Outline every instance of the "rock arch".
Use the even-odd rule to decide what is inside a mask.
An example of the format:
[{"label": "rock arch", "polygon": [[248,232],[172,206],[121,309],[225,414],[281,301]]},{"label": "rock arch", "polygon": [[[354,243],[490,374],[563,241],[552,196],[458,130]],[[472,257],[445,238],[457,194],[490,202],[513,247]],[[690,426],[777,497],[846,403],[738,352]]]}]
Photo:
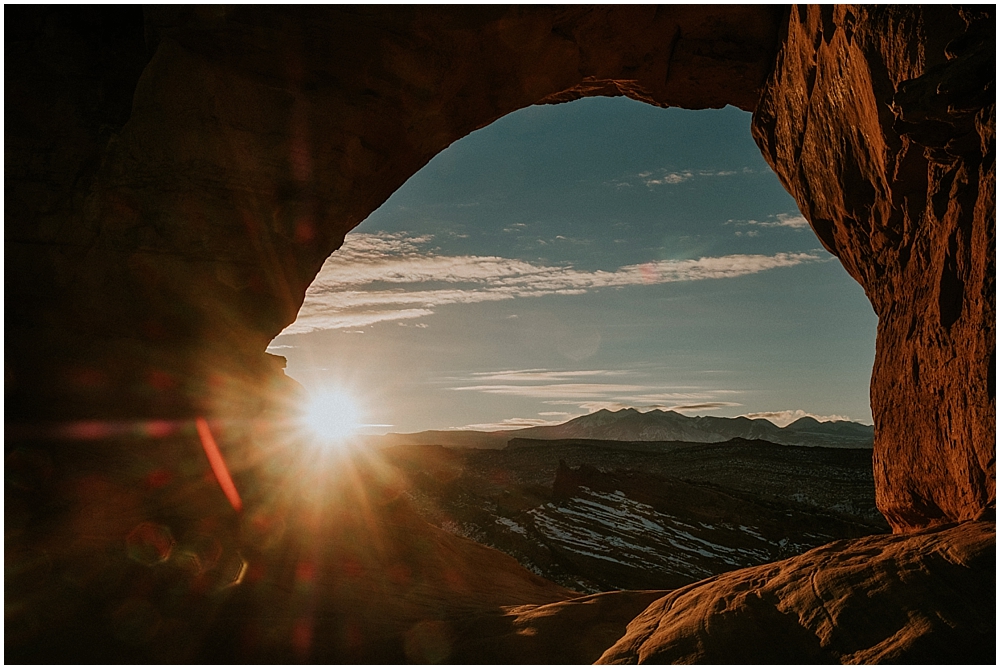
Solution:
[{"label": "rock arch", "polygon": [[[32,603],[8,623],[6,648],[25,658],[161,660],[115,642],[114,619],[150,612],[132,599],[108,618],[86,613],[67,623],[82,601],[73,589],[133,527],[168,536],[145,520],[142,494],[103,478],[73,475],[76,467],[119,472],[127,456],[63,448],[48,427],[72,419],[87,436],[119,419],[258,416],[283,384],[280,360],[263,352],[268,342],[294,318],[309,283],[345,234],[448,143],[518,108],[590,95],[626,95],[653,104],[703,108],[732,104],[754,112],[753,133],[762,151],[823,242],[864,288],[880,320],[872,386],[878,502],[899,535],[834,544],[786,561],[726,574],[676,591],[636,616],[648,602],[640,597],[614,614],[616,598],[597,596],[623,636],[603,654],[606,661],[744,661],[751,635],[768,661],[796,662],[819,657],[844,661],[986,661],[996,640],[987,581],[995,566],[995,59],[994,9],[934,7],[706,7],[414,8],[11,8],[5,11],[5,413],[11,498],[4,515],[19,571],[7,592]],[[462,572],[472,579],[502,577],[527,603],[566,598],[480,547],[461,556]],[[226,505],[215,488],[210,496],[195,488],[183,501],[200,520]],[[207,607],[203,621],[230,644],[241,628]],[[51,579],[49,552],[73,567]],[[57,515],[74,503],[85,507],[64,526]],[[493,607],[510,602],[490,584]],[[39,633],[42,617],[54,626],[51,638]],[[270,599],[249,595],[270,616]],[[18,442],[43,447],[11,454]],[[227,542],[238,533],[232,527],[217,531]],[[156,469],[143,485],[161,485]]]},{"label": "rock arch", "polygon": [[995,504],[995,175],[992,13],[941,8],[856,8],[838,7],[397,8],[157,8],[139,14],[105,11],[84,17],[21,8],[8,39],[6,206],[8,420],[253,412],[246,394],[219,390],[233,383],[262,387],[279,371],[263,350],[270,339],[293,319],[311,279],[348,232],[430,158],[456,139],[520,107],[593,95],[625,95],[657,105],[702,108],[731,104],[755,112],[753,133],[761,149],[825,245],[863,286],[881,320],[871,396],[876,424],[875,466],[880,507],[897,530],[978,517]]}]

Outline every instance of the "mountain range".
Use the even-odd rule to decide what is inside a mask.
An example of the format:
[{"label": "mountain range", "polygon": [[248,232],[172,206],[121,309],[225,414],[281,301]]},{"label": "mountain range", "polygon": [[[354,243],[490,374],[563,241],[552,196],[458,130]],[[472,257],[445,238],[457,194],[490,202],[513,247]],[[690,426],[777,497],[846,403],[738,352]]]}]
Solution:
[{"label": "mountain range", "polygon": [[850,421],[821,422],[811,417],[803,417],[784,427],[779,427],[767,419],[741,417],[731,418],[708,416],[691,417],[672,411],[655,410],[643,412],[630,408],[617,411],[601,410],[557,425],[533,427],[516,430],[485,432],[458,430],[443,430],[406,434],[391,434],[371,439],[380,445],[391,446],[404,444],[423,445],[434,444],[453,447],[480,448],[505,448],[511,439],[590,439],[624,441],[678,441],[702,443],[720,443],[734,438],[765,440],[776,444],[815,447],[854,448],[872,448],[874,435],[874,427]]}]

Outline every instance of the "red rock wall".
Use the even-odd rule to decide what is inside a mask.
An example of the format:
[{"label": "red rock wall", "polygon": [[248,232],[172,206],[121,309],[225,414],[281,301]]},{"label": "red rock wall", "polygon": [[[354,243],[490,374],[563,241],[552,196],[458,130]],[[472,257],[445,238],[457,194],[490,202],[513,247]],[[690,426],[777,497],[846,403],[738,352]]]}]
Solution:
[{"label": "red rock wall", "polygon": [[944,521],[973,519],[995,504],[995,96],[994,79],[995,26],[992,10],[936,7],[807,7],[792,10],[786,40],[755,114],[753,132],[763,152],[823,242],[865,290],[880,320],[870,396],[876,429],[874,461],[878,506],[898,531]]}]

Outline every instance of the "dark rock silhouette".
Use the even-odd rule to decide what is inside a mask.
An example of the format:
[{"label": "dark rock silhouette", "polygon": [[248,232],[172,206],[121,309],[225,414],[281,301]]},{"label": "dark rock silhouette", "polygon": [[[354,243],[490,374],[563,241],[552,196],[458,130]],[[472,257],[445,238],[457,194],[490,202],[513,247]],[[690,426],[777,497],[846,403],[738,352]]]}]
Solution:
[{"label": "dark rock silhouette", "polygon": [[418,433],[381,435],[369,438],[369,443],[375,446],[414,445],[438,445],[463,448],[504,448],[516,440],[533,440],[585,439],[639,442],[681,441],[686,442],[719,443],[735,438],[765,440],[771,443],[815,447],[872,448],[873,427],[849,421],[835,421],[821,422],[809,417],[802,418],[784,427],[779,427],[765,419],[735,418],[708,416],[691,417],[672,411],[651,410],[642,412],[631,408],[612,411],[605,409],[556,425],[490,432],[462,430],[431,430]]},{"label": "dark rock silhouette", "polygon": [[820,422],[808,417],[800,419],[782,428],[765,419],[731,418],[708,416],[689,417],[672,411],[658,411],[640,412],[634,409],[624,409],[616,412],[602,410],[556,426],[531,428],[515,431],[512,436],[531,439],[557,439],[574,438],[607,439],[622,441],[659,441],[722,442],[733,438],[760,439],[779,444],[856,448],[871,447],[873,436],[872,427],[848,421]]}]

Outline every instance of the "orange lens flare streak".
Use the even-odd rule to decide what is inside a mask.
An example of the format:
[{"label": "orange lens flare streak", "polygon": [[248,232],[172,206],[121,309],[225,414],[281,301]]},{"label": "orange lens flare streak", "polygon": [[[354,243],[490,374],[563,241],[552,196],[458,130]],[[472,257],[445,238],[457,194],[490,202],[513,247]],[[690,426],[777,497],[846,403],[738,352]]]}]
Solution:
[{"label": "orange lens flare streak", "polygon": [[198,417],[195,422],[202,445],[214,474],[220,486],[233,508],[238,512],[242,510],[242,502],[220,451],[211,432],[207,421],[202,417]]}]

